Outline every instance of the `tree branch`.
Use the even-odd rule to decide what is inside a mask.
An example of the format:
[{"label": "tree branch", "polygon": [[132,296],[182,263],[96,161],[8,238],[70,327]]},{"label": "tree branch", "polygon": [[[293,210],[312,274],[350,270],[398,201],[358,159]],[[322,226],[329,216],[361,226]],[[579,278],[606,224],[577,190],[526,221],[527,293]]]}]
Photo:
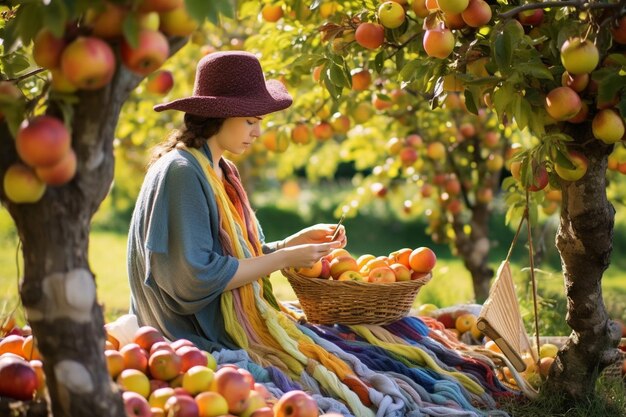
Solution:
[{"label": "tree branch", "polygon": [[622,7],[620,3],[613,4],[599,3],[592,3],[582,0],[567,0],[563,1],[551,1],[534,3],[530,3],[511,9],[504,13],[499,14],[499,18],[510,18],[516,15],[521,11],[539,9],[543,9],[555,7],[574,7],[582,10],[595,9],[617,9]]}]

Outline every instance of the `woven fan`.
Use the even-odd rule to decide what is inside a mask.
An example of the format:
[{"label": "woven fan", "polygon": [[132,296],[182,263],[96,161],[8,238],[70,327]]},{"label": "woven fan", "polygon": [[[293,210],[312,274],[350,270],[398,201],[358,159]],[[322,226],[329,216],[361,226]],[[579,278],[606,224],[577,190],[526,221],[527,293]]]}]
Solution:
[{"label": "woven fan", "polygon": [[477,328],[492,339],[513,365],[517,371],[521,372],[526,369],[526,364],[522,358],[522,354],[528,352],[537,360],[535,351],[526,332],[519,309],[519,305],[515,291],[509,260],[504,260],[497,271],[496,279],[492,285],[488,299],[483,305],[477,321]]},{"label": "woven fan", "polygon": [[[537,293],[536,282],[534,273],[533,246],[528,207],[529,194],[526,190],[526,207],[518,228],[510,247],[506,258],[501,264],[497,272],[496,278],[490,290],[489,297],[484,303],[477,321],[477,328],[493,340],[517,371],[521,372],[526,369],[526,364],[521,357],[525,353],[530,353],[535,363],[538,363],[539,331],[537,307]],[[527,334],[523,323],[512,277],[509,260],[524,222],[527,224],[530,271],[533,293],[534,319],[536,338],[536,345],[534,350]]]}]

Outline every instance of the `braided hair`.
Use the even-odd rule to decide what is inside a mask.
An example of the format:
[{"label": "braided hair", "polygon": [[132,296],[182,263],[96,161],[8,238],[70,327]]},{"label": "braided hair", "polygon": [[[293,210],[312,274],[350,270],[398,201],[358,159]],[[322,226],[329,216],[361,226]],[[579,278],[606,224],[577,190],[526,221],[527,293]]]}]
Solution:
[{"label": "braided hair", "polygon": [[152,153],[148,166],[151,165],[164,155],[174,149],[178,149],[184,146],[191,148],[201,148],[207,139],[219,132],[225,120],[224,118],[211,118],[185,113],[183,127],[179,129],[175,129],[170,133],[165,141],[155,146]]}]

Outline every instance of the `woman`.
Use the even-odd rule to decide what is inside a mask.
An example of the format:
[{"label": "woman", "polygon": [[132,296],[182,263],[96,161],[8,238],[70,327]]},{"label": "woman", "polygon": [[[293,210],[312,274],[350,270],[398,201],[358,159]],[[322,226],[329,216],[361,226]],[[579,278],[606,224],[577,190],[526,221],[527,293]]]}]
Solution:
[{"label": "woman", "polygon": [[[131,291],[131,312],[137,316],[139,323],[154,325],[171,339],[187,338],[203,349],[211,350],[220,346],[235,347],[225,331],[220,306],[221,294],[255,281],[277,270],[288,267],[308,267],[335,248],[345,246],[346,238],[343,226],[333,242],[334,225],[319,224],[303,230],[281,241],[264,244],[264,237],[251,209],[234,164],[223,157],[225,151],[235,154],[244,153],[259,136],[262,116],[288,107],[293,100],[280,82],[273,80],[265,81],[259,62],[252,54],[241,52],[221,52],[207,55],[198,63],[193,96],[157,106],[156,111],[171,109],[185,112],[183,129],[173,132],[165,142],[156,148],[132,217],[128,246],[128,268]],[[232,248],[233,240],[220,219],[221,211],[227,212],[233,208],[234,223],[242,228],[235,233],[252,244],[245,252],[245,258],[237,258]],[[272,301],[271,290],[264,295]],[[228,201],[219,201],[220,196],[226,196]]]},{"label": "woman", "polygon": [[473,405],[493,406],[491,394],[503,392],[489,368],[457,354],[429,337],[430,330],[417,318],[407,318],[387,326],[317,326],[296,321],[284,307],[274,299],[266,275],[284,267],[309,267],[323,256],[347,243],[344,228],[333,241],[334,226],[322,224],[305,229],[281,241],[266,244],[234,165],[223,157],[225,151],[242,154],[259,135],[261,116],[287,108],[293,101],[281,83],[265,80],[259,62],[253,55],[242,51],[209,54],[198,63],[193,96],[154,107],[158,111],[171,109],[185,112],[184,127],[158,148],[141,190],[131,223],[128,247],[128,268],[131,291],[131,312],[138,316],[139,325],[154,325],[171,339],[185,338],[214,353],[245,352],[250,367],[259,370],[260,380],[284,391],[300,387],[314,394],[323,411],[339,411],[346,415],[399,417],[429,415],[476,416],[481,414]]}]

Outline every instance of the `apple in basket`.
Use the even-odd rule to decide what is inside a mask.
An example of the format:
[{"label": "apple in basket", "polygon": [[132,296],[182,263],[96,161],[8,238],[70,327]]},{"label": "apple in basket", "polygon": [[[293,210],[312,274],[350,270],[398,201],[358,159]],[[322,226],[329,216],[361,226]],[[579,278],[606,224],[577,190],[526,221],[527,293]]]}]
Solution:
[{"label": "apple in basket", "polygon": [[348,255],[343,255],[333,259],[330,263],[330,268],[331,276],[336,279],[344,272],[350,270],[357,271],[358,267],[356,260],[352,256]]},{"label": "apple in basket", "polygon": [[322,265],[322,269],[319,278],[324,279],[329,279],[331,276],[330,266],[330,262],[327,258],[323,258],[321,259]]},{"label": "apple in basket", "polygon": [[396,277],[394,271],[390,267],[386,266],[381,266],[374,268],[369,272],[368,277],[368,281],[374,283],[391,283],[396,281]]},{"label": "apple in basket", "polygon": [[295,268],[295,272],[299,274],[307,277],[316,278],[320,276],[322,272],[323,267],[321,258],[312,266],[308,268],[306,267],[299,267]]},{"label": "apple in basket", "polygon": [[361,281],[361,282],[365,280],[363,276],[358,272],[357,271],[347,270],[349,271],[345,271],[336,279],[339,281]]}]

